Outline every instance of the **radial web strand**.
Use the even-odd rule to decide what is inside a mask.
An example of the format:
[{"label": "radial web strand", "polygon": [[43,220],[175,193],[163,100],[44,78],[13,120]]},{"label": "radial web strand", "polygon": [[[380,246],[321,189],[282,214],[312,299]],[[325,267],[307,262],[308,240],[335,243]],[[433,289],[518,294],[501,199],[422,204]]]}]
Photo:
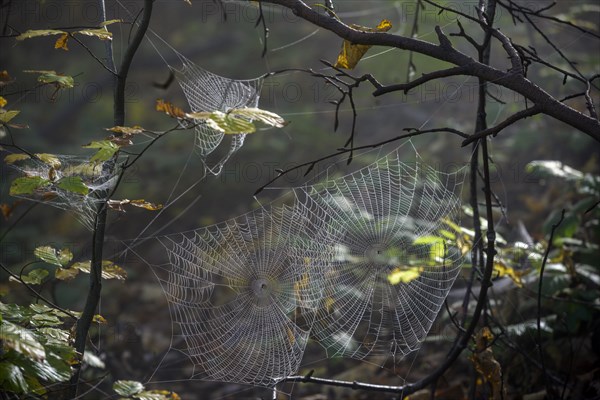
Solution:
[{"label": "radial web strand", "polygon": [[[227,112],[232,109],[249,107],[250,108],[258,107],[259,100],[263,82],[263,77],[247,80],[237,80],[219,76],[200,67],[179,53],[177,54],[183,64],[180,70],[171,66],[188,102],[192,112],[211,112],[216,111]],[[206,158],[220,145],[224,137],[223,133],[213,129],[206,124],[202,124],[196,127],[196,141],[195,145],[209,172],[216,175],[220,174],[223,166],[232,155],[243,146],[246,134],[231,135],[231,142],[227,154],[212,166]]]},{"label": "radial web strand", "polygon": [[301,362],[314,316],[321,297],[322,285],[320,278],[328,261],[326,248],[314,244],[309,240],[314,234],[303,208],[282,207],[258,210],[211,227],[199,229],[193,232],[158,238],[168,251],[169,263],[165,267],[167,276],[162,283],[178,333],[183,337],[186,346],[181,351],[191,359],[197,370],[194,377],[209,380],[242,383],[271,387],[281,379],[297,372]]},{"label": "radial web strand", "polygon": [[73,212],[77,218],[86,228],[93,230],[98,204],[106,199],[118,180],[119,168],[114,168],[111,173],[106,163],[94,162],[87,158],[68,155],[38,154],[33,157],[18,161],[11,165],[22,174],[21,178],[28,179],[36,177],[40,179],[41,184],[29,193],[13,194],[14,196],[50,205],[54,207]]},{"label": "radial web strand", "polygon": [[460,269],[462,257],[456,246],[447,245],[438,232],[445,222],[452,223],[460,212],[460,199],[457,194],[461,188],[465,173],[441,173],[421,162],[402,163],[397,150],[372,165],[341,179],[327,180],[322,184],[296,189],[318,226],[318,236],[314,238],[315,244],[336,246],[335,261],[330,264],[324,276],[325,282],[323,296],[312,331],[313,337],[321,343],[331,357],[338,356],[362,359],[368,356],[379,356],[400,358],[419,348],[432,325]]}]

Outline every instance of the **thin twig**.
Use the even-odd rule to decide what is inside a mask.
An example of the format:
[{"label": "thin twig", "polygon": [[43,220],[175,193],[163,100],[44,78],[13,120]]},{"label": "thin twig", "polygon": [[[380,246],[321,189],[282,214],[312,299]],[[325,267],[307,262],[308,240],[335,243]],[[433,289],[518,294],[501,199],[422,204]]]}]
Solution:
[{"label": "thin twig", "polygon": [[537,305],[537,333],[538,349],[540,358],[540,362],[542,366],[544,380],[547,393],[550,394],[551,392],[546,376],[547,375],[542,343],[541,328],[541,309],[543,276],[547,260],[553,245],[553,240],[555,231],[562,222],[565,215],[565,209],[563,209],[559,220],[552,225],[548,244],[541,264],[538,288]]}]

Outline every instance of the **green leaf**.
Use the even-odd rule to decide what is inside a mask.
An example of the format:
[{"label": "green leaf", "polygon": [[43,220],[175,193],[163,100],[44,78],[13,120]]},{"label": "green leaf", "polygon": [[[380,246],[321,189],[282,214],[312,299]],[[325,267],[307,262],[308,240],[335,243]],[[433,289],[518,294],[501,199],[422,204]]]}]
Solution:
[{"label": "green leaf", "polygon": [[50,246],[39,246],[34,251],[34,255],[41,260],[53,265],[60,267],[64,266],[58,258],[57,250]]},{"label": "green leaf", "polygon": [[100,358],[89,351],[85,351],[83,358],[83,362],[88,365],[95,368],[103,369],[106,367],[105,364]]},{"label": "green leaf", "polygon": [[258,121],[263,123],[269,126],[280,128],[286,127],[287,123],[284,119],[275,113],[257,108],[243,108],[239,109],[233,109],[228,112],[229,115],[238,117],[245,118],[251,121]]},{"label": "green leaf", "polygon": [[4,160],[6,164],[13,164],[16,162],[24,160],[30,159],[30,156],[26,154],[22,153],[18,153],[14,154],[10,154],[5,157]]},{"label": "green leaf", "polygon": [[3,109],[1,110],[0,111],[0,122],[6,124],[20,113],[20,111],[16,110],[12,110],[8,111]]},{"label": "green leaf", "polygon": [[21,277],[24,283],[38,285],[42,283],[45,277],[46,277],[50,274],[49,273],[46,269],[41,268],[37,269],[36,269]]},{"label": "green leaf", "polygon": [[34,191],[39,188],[48,185],[50,181],[41,177],[37,176],[27,176],[25,177],[20,177],[15,179],[11,184],[9,194],[15,196],[20,195],[24,195],[33,194]]},{"label": "green leaf", "polygon": [[26,382],[22,372],[20,368],[8,362],[0,362],[0,387],[9,391],[20,394],[28,391],[28,386]]},{"label": "green leaf", "polygon": [[[102,262],[102,279],[111,279],[124,280],[127,278],[127,274],[125,270],[115,264],[112,261],[104,260]],[[91,265],[91,261],[84,262],[78,262],[72,265],[71,268],[75,268],[81,271],[86,273],[90,273]]]},{"label": "green leaf", "polygon": [[25,328],[8,321],[4,320],[0,322],[0,340],[2,340],[4,348],[13,350],[30,358],[36,360],[42,360],[47,356],[44,348],[31,331]]},{"label": "green leaf", "polygon": [[43,30],[28,30],[15,38],[20,41],[32,38],[46,36],[62,35],[66,33],[65,31],[59,30],[50,29],[47,29]]},{"label": "green leaf", "polygon": [[144,390],[144,386],[140,382],[127,380],[120,380],[113,383],[113,388],[119,395],[128,397],[139,393]]},{"label": "green leaf", "polygon": [[118,151],[120,147],[114,143],[108,140],[101,141],[94,141],[87,145],[83,146],[85,148],[99,149],[96,154],[93,155],[91,159],[92,162],[103,162],[108,160],[113,157],[114,154]]},{"label": "green leaf", "polygon": [[441,237],[430,235],[426,236],[423,236],[419,237],[413,241],[413,244],[430,245],[438,244],[446,242],[445,241],[445,239]]},{"label": "green leaf", "polygon": [[89,188],[86,186],[81,177],[77,176],[70,177],[64,177],[59,180],[56,184],[57,187],[70,192],[79,194],[83,195],[87,195],[89,192]]},{"label": "green leaf", "polygon": [[52,70],[27,70],[23,72],[30,73],[35,73],[40,74],[37,79],[39,83],[50,84],[54,84],[61,88],[74,88],[74,79],[70,76],[59,74]]}]

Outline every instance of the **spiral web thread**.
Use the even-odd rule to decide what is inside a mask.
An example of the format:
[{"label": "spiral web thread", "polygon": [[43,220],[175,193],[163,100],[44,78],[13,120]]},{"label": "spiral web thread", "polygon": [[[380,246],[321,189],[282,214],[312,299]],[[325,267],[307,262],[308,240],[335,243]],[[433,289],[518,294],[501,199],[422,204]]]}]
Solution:
[{"label": "spiral web thread", "polygon": [[189,357],[195,367],[194,378],[271,387],[298,370],[309,338],[316,340],[326,349],[328,355],[364,359],[372,356],[399,359],[420,347],[459,271],[462,257],[458,248],[431,240],[444,225],[443,220],[456,221],[460,206],[459,193],[464,179],[464,169],[451,173],[440,172],[420,161],[402,163],[396,150],[371,165],[344,177],[294,189],[295,201],[292,206],[262,208],[216,225],[188,232],[157,238],[166,250],[169,260],[159,267],[165,274],[159,274],[176,328],[175,336],[180,336],[185,344],[181,351]]},{"label": "spiral web thread", "polygon": [[[177,54],[182,63],[181,69],[177,69],[171,66],[188,102],[192,112],[207,112],[220,111],[225,113],[232,109],[250,107],[258,107],[259,100],[264,78],[262,77],[246,80],[236,80],[220,76],[203,69],[179,53]],[[243,146],[246,134],[231,135],[230,147],[226,155],[211,166],[207,159],[208,155],[215,151],[223,140],[224,134],[211,128],[206,124],[202,124],[196,127],[196,141],[195,145],[209,172],[215,175],[219,175],[223,166],[231,156]]]},{"label": "spiral web thread", "polygon": [[[106,199],[118,180],[119,169],[115,167],[111,174],[105,163],[92,162],[89,158],[66,155],[53,155],[46,155],[47,162],[34,158],[19,161],[11,165],[24,176],[31,177],[40,177],[49,181],[49,185],[44,185],[37,189],[32,194],[14,195],[17,197],[45,204],[74,213],[77,219],[89,230],[94,230],[94,222],[98,204]],[[81,179],[82,184],[90,191],[86,194],[81,194],[58,187],[60,180],[77,180]]]},{"label": "spiral web thread", "polygon": [[422,162],[418,156],[416,162],[402,163],[397,149],[372,165],[342,179],[328,180],[324,184],[295,189],[318,224],[316,242],[336,246],[335,261],[329,265],[324,277],[324,293],[312,330],[312,335],[326,350],[329,357],[340,356],[361,359],[371,356],[400,359],[420,347],[435,319],[459,271],[462,261],[459,249],[446,243],[438,232],[444,225],[443,220],[456,222],[460,209],[459,193],[464,179],[464,172],[442,173]]},{"label": "spiral web thread", "polygon": [[314,234],[304,208],[285,207],[280,208],[260,209],[217,225],[182,234],[158,238],[168,251],[167,278],[162,282],[174,321],[186,344],[182,352],[189,356],[197,370],[193,376],[202,379],[250,384],[271,387],[279,380],[296,372],[300,365],[322,289],[318,280],[328,262],[326,249],[309,240]]}]

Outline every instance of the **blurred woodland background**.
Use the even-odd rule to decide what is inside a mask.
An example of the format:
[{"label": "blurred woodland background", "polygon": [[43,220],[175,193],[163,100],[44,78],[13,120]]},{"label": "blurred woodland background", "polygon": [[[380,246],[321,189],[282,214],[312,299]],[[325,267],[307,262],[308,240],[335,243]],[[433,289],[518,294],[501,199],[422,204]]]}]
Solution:
[{"label": "blurred woodland background", "polygon": [[[600,206],[600,143],[553,119],[539,115],[514,124],[489,141],[492,164],[492,188],[502,206],[495,209],[496,230],[503,240],[486,318],[504,329],[494,333],[493,356],[501,365],[508,398],[542,399],[546,393],[538,358],[535,322],[540,261],[548,244],[551,227],[565,210],[565,218],[555,233],[554,247],[547,262],[542,305],[546,369],[567,388],[571,399],[600,398],[600,299]],[[114,198],[141,199],[162,204],[190,189],[160,214],[137,208],[108,215],[106,259],[123,250],[123,240],[150,235],[169,223],[163,233],[181,232],[227,219],[258,207],[254,192],[283,169],[332,153],[346,142],[353,117],[348,103],[341,107],[338,130],[334,132],[336,89],[307,73],[291,71],[266,78],[259,106],[283,116],[290,124],[283,129],[260,131],[248,136],[244,147],[230,159],[219,177],[209,176],[198,184],[202,164],[193,153],[193,130],[169,135],[148,150],[132,170],[127,171]],[[6,70],[15,81],[0,89],[0,95],[8,100],[7,108],[21,110],[15,121],[29,126],[12,134],[17,142],[33,153],[89,155],[81,146],[104,137],[112,125],[112,77],[77,43],[70,41],[68,51],[54,48],[55,37],[44,37],[23,41],[1,38],[0,70]],[[341,39],[298,18],[282,8],[264,4],[264,16],[269,29],[267,52],[263,58],[263,30],[255,26],[259,10],[255,3],[195,1],[156,0],[150,28],[183,55],[209,71],[231,78],[250,78],[285,69],[327,70],[321,59],[334,62],[342,45]],[[223,383],[188,380],[192,366],[175,353],[161,359],[171,344],[171,320],[162,290],[147,264],[131,253],[114,260],[128,272],[126,281],[106,280],[99,311],[107,323],[92,325],[93,351],[104,368],[85,367],[82,379],[99,386],[83,398],[113,397],[112,380],[127,379],[148,382],[147,387],[173,390],[185,399],[271,398],[270,391]],[[452,127],[468,133],[474,130],[478,83],[475,78],[459,76],[428,83],[406,94],[400,92],[375,98],[367,84],[353,91],[358,113],[355,146],[369,144],[397,136],[406,128]],[[16,224],[0,243],[0,262],[15,272],[32,259],[36,247],[69,248],[80,260],[89,259],[91,235],[71,214],[42,204],[29,211],[30,203],[19,201],[7,193],[18,172],[3,163],[1,199],[4,211],[1,232]],[[313,369],[315,376],[393,385],[418,380],[443,361],[457,331],[443,309],[422,348],[394,366],[325,358],[318,345],[309,344],[302,375]],[[161,54],[145,39],[133,63],[126,90],[127,123],[156,131],[171,129],[173,121],[155,109],[156,99],[164,99],[186,110],[188,105],[177,82],[161,87],[171,75],[167,64],[179,65],[175,54],[149,34]],[[380,0],[368,1],[335,1],[337,14],[344,22],[375,27],[384,18],[392,21],[392,31],[436,42],[434,27],[456,32],[456,16],[420,2]],[[0,22],[10,24],[4,32],[95,25],[99,20],[97,1],[22,0],[2,3]],[[356,77],[368,72],[384,83],[396,83],[445,66],[440,61],[404,51],[372,47],[353,72]],[[475,342],[437,383],[436,398],[489,398],[492,388],[477,372]],[[542,31],[588,75],[600,72],[600,41],[567,26],[540,21]],[[472,147],[461,147],[461,139],[446,133],[422,135],[411,140],[420,155],[432,165],[446,171],[469,163]],[[87,274],[68,282],[49,279],[36,288],[66,309],[81,310],[88,288]],[[530,27],[517,23],[500,7],[495,24],[516,43],[528,43],[545,57],[562,65],[558,54]],[[300,399],[343,399],[400,398],[393,395],[298,383],[281,389]],[[599,34],[600,6],[594,1],[558,1],[552,14]],[[558,99],[572,93],[576,84],[554,71],[533,64],[528,75]],[[524,106],[522,98],[492,85],[488,121],[499,121]],[[35,76],[23,70],[52,70],[75,78],[75,87],[63,91],[47,85],[24,93],[36,85]],[[26,305],[37,300],[0,270],[1,303]],[[305,182],[302,171],[293,172],[257,196],[262,204]],[[107,1],[107,18],[128,21],[141,10],[142,1]],[[463,269],[448,299],[450,312],[459,313],[470,268]],[[115,59],[120,61],[128,41],[130,24],[112,24]],[[330,173],[341,175],[374,161],[378,153],[368,153],[346,166],[343,155]],[[472,14],[476,1],[439,2]],[[104,42],[82,39],[96,55],[104,55]],[[144,259],[151,260],[162,248],[142,245]],[[494,46],[491,63],[503,64],[505,55]],[[583,96],[569,101],[576,109],[585,110]],[[314,168],[320,173],[333,165],[331,160]],[[592,89],[593,100],[599,105],[600,91]],[[429,398],[429,392],[412,395],[411,399]],[[461,224],[468,228],[471,220],[465,215]]]}]

